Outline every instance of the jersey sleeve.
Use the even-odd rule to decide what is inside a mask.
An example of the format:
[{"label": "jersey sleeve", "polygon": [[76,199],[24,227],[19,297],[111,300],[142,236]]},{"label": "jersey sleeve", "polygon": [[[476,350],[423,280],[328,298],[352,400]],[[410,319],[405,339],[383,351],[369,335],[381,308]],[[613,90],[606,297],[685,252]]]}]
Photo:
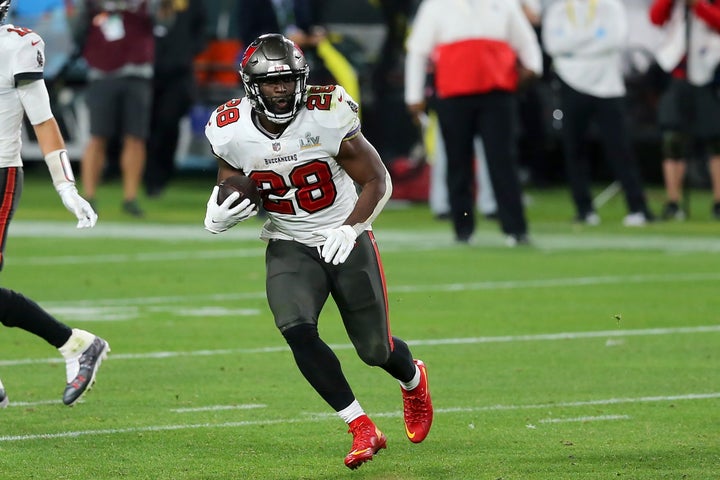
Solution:
[{"label": "jersey sleeve", "polygon": [[222,127],[218,125],[218,115],[221,113],[219,108],[213,111],[205,127],[205,134],[210,144],[213,154],[224,160],[228,161],[230,152],[230,144],[233,137],[234,130],[231,125],[223,125]]},{"label": "jersey sleeve", "polygon": [[15,53],[12,58],[11,70],[16,83],[23,81],[30,81],[42,79],[44,71],[45,59],[44,49],[45,45],[41,37],[36,33],[26,29],[18,29],[17,34]]},{"label": "jersey sleeve", "polygon": [[343,141],[351,139],[358,135],[361,129],[361,125],[359,115],[359,106],[350,95],[345,90],[342,86],[334,85],[335,86],[309,87],[307,109],[328,110],[329,115],[317,115],[318,121],[323,127],[341,132]]}]

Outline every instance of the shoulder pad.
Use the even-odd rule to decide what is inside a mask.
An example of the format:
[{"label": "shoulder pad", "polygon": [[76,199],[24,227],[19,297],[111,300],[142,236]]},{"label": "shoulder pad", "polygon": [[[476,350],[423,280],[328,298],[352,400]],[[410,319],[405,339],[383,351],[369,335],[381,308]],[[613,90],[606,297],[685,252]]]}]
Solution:
[{"label": "shoulder pad", "polygon": [[355,124],[358,120],[359,106],[345,90],[341,85],[324,85],[322,86],[308,86],[307,93],[306,108],[311,112],[318,112],[315,115],[317,120],[321,125],[332,128],[348,128]]},{"label": "shoulder pad", "polygon": [[240,99],[231,99],[216,108],[212,113],[205,127],[205,134],[216,153],[220,153],[223,146],[230,142],[233,137],[235,130],[234,126],[239,118],[239,111],[238,107],[241,101]]}]

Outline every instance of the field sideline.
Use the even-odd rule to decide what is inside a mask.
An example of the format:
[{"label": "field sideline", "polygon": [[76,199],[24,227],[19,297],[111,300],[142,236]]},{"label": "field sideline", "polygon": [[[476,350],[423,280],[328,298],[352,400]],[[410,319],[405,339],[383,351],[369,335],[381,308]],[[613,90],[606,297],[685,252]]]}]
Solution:
[{"label": "field sideline", "polygon": [[[264,296],[264,249],[257,237],[261,222],[249,221],[218,237],[202,230],[202,219],[211,179],[183,179],[162,199],[146,202],[148,219],[137,223],[119,212],[119,185],[104,185],[97,228],[78,232],[46,178],[30,175],[10,236],[1,285],[24,292],[68,324],[102,334],[113,347],[92,392],[75,408],[60,404],[65,368],[54,349],[18,329],[0,329],[0,375],[10,396],[10,407],[0,411],[0,480],[52,479],[213,480],[322,480],[351,479],[397,480],[716,479],[720,461],[719,386],[720,348],[720,225],[701,208],[709,204],[708,192],[693,192],[696,215],[683,224],[659,222],[642,229],[622,228],[623,203],[615,197],[600,210],[604,223],[596,228],[572,226],[566,190],[530,191],[531,248],[508,249],[494,223],[481,220],[473,246],[454,245],[447,223],[433,220],[425,205],[391,204],[374,225],[387,274],[393,333],[408,341],[415,355],[426,361],[437,415],[428,440],[417,446],[406,440],[402,424],[399,386],[382,371],[366,367],[356,356],[344,332],[335,305],[329,301],[320,321],[321,334],[335,349],[357,397],[388,438],[388,449],[355,472],[341,463],[352,442],[346,427],[303,381],[281,336],[275,329]],[[658,204],[662,193],[654,189],[650,199]]]}]

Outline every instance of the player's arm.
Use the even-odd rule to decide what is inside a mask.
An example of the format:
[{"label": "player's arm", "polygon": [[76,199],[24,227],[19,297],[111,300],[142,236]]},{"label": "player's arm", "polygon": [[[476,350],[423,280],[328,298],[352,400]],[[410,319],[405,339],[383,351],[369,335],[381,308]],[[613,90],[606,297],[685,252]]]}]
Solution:
[{"label": "player's arm", "polygon": [[[61,134],[59,127],[55,118],[51,116],[51,118],[36,125],[32,125],[43,155],[46,156],[54,151],[64,149],[65,145],[64,140]],[[73,178],[65,176],[63,180],[73,181]],[[68,172],[70,176],[73,172]]]},{"label": "player's arm", "polygon": [[352,179],[362,188],[354,209],[343,224],[352,226],[358,235],[368,227],[377,217],[392,193],[392,186],[389,174],[376,150],[365,137],[362,133],[358,133],[354,138],[343,142],[335,159]]},{"label": "player's arm", "polygon": [[321,255],[325,262],[337,265],[345,262],[354,247],[357,236],[367,229],[383,208],[392,193],[392,186],[389,174],[376,150],[359,131],[353,138],[343,141],[335,159],[351,178],[362,188],[354,208],[344,223],[341,227],[316,231],[315,235],[325,237],[325,242],[322,247]]},{"label": "player's arm", "polygon": [[97,220],[97,215],[89,203],[80,196],[75,185],[75,180],[64,141],[57,123],[51,111],[48,93],[43,79],[32,81],[21,81],[17,88],[18,94],[26,114],[32,125],[55,187],[65,206],[69,211],[75,214],[78,220],[77,228],[86,228],[93,227]]},{"label": "player's arm", "polygon": [[228,196],[222,203],[218,203],[219,188],[218,184],[230,176],[240,174],[244,174],[241,170],[234,168],[219,156],[215,154],[218,159],[217,162],[218,166],[217,183],[213,189],[206,205],[206,214],[204,222],[205,229],[214,234],[223,232],[240,222],[252,217],[258,213],[256,206],[250,199],[246,198],[237,205],[231,206],[239,197],[239,193],[235,192]]},{"label": "player's arm", "polygon": [[229,164],[224,160],[218,157],[217,163],[218,165],[217,183],[219,184],[227,178],[234,175],[244,175],[243,171],[234,167]]}]

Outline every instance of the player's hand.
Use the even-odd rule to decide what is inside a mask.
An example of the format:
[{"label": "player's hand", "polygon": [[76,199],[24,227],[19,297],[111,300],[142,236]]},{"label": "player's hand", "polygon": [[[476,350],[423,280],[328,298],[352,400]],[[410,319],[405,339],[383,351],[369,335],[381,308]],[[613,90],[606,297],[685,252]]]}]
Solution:
[{"label": "player's hand", "polygon": [[71,183],[58,186],[57,190],[65,207],[78,218],[77,228],[91,228],[96,224],[98,216],[90,204],[84,198],[80,196],[75,185]]},{"label": "player's hand", "polygon": [[215,186],[207,203],[206,217],[204,223],[205,229],[215,234],[223,232],[240,222],[258,214],[256,206],[251,200],[247,198],[234,207],[230,205],[239,198],[240,194],[235,192],[228,196],[222,204],[218,205],[217,199],[219,191],[219,187]]},{"label": "player's hand", "polygon": [[337,228],[321,230],[314,232],[314,235],[325,237],[326,240],[321,250],[321,255],[326,263],[330,263],[337,265],[345,262],[353,248],[358,234],[350,225],[343,225]]}]

